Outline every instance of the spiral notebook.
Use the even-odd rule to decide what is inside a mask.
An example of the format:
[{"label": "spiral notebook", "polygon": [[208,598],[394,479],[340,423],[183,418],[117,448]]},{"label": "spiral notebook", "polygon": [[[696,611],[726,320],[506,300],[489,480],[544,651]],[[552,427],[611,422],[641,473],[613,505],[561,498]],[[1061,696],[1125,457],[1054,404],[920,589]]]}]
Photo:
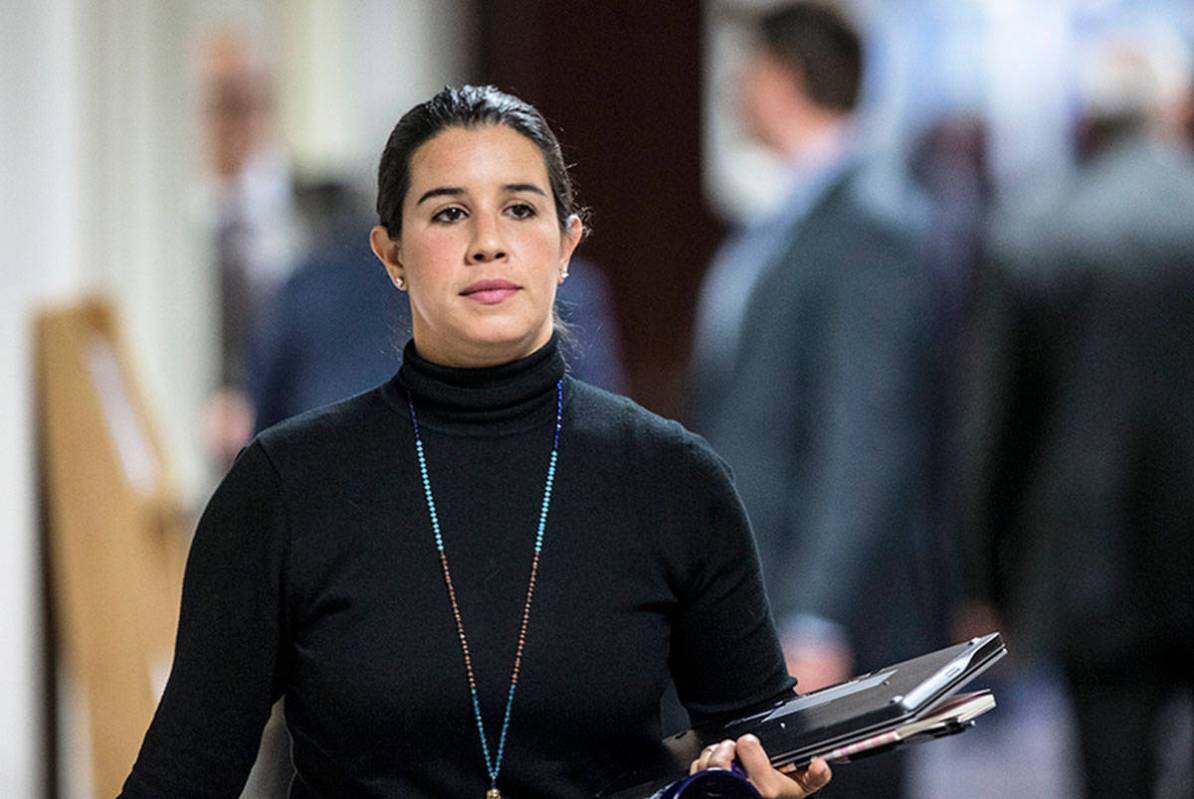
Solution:
[{"label": "spiral notebook", "polygon": [[962,732],[995,706],[995,698],[988,690],[959,695],[959,691],[1007,653],[1000,634],[993,633],[852,678],[847,682],[788,699],[741,718],[724,723],[704,725],[672,735],[651,758],[607,785],[598,795],[604,799],[651,799],[685,778],[689,765],[707,745],[749,733],[757,735],[776,767],[807,765],[815,756],[839,763],[893,749],[908,743]]}]

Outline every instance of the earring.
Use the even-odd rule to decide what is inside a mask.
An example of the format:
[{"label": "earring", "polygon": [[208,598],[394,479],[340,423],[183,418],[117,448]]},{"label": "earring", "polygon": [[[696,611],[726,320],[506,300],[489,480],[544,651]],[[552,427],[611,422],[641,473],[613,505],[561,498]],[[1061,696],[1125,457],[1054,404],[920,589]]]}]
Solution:
[{"label": "earring", "polygon": [[564,264],[561,268],[558,282],[562,284],[568,277],[569,275],[567,264]]},{"label": "earring", "polygon": [[398,275],[393,281],[395,286],[401,291],[406,291],[406,286],[404,278]]}]

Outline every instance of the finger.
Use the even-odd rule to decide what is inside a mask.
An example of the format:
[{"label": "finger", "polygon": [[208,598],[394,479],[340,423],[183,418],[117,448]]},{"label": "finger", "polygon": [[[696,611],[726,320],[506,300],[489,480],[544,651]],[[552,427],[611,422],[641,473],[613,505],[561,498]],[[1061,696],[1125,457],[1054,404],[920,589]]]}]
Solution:
[{"label": "finger", "polygon": [[745,770],[748,778],[764,794],[770,793],[776,786],[778,774],[771,765],[769,758],[757,737],[748,733],[738,739],[736,749],[738,759]]},{"label": "finger", "polygon": [[[746,735],[737,740],[737,757],[745,769],[750,780],[764,797],[805,797],[822,787],[829,779],[818,769],[815,776],[806,780],[806,770],[787,767],[791,774],[791,778],[772,767],[770,760],[757,737],[753,735]],[[827,771],[824,761],[814,761],[822,767]]]},{"label": "finger", "polygon": [[716,747],[716,743],[708,746],[703,749],[698,757],[691,762],[689,774],[691,775],[706,768],[710,756]]},{"label": "finger", "polygon": [[814,792],[825,786],[831,780],[832,772],[826,761],[821,758],[815,758],[807,767],[796,772],[793,777],[807,792]]},{"label": "finger", "polygon": [[706,766],[708,768],[713,768],[730,769],[735,758],[736,745],[734,741],[727,739],[717,744],[710,754]]},{"label": "finger", "polygon": [[717,744],[712,744],[705,747],[698,758],[696,764],[696,770],[699,771],[708,767],[710,758],[715,750],[716,750]]}]

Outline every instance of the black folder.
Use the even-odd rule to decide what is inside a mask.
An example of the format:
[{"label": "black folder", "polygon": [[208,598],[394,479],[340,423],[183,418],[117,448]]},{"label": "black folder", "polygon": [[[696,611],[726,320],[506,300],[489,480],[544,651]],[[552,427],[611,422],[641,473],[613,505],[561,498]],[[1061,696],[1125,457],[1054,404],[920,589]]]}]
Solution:
[{"label": "black folder", "polygon": [[994,706],[994,700],[987,691],[951,699],[957,692],[1007,653],[999,633],[992,633],[856,677],[847,682],[785,700],[741,718],[724,723],[702,725],[667,738],[654,756],[605,787],[597,796],[612,799],[646,799],[685,776],[692,761],[697,759],[705,746],[749,733],[757,735],[775,767],[807,765],[815,756],[840,761],[893,748],[914,739],[958,733],[970,725],[971,719]]}]

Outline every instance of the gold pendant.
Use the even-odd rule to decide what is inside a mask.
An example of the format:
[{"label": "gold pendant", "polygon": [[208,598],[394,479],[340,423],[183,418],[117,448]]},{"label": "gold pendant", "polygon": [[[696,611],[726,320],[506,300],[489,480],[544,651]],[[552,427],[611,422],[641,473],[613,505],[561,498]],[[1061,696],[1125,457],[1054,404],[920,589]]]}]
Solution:
[{"label": "gold pendant", "polygon": [[493,788],[488,789],[486,795],[486,799],[501,799],[501,792],[495,787],[491,787]]}]

